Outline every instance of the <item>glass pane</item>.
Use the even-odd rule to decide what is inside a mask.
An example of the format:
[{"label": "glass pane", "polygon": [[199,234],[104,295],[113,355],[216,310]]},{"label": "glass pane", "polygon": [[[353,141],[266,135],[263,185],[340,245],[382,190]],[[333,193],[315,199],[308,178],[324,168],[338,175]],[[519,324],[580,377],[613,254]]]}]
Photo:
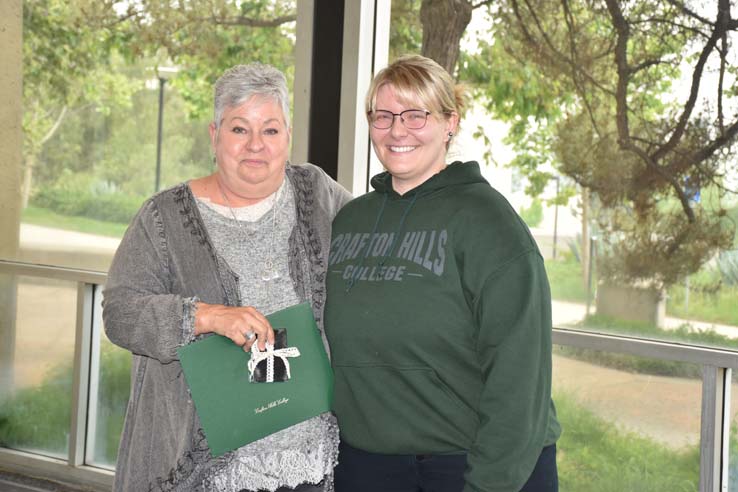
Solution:
[{"label": "glass pane", "polygon": [[702,381],[700,367],[692,364],[666,362],[652,359],[556,346],[554,358],[554,398],[563,430],[558,446],[561,490],[568,492],[618,492],[627,491],[650,492],[694,492],[698,491],[700,454],[699,447]]},{"label": "glass pane", "polygon": [[95,325],[92,344],[97,347],[92,359],[90,395],[90,416],[88,422],[88,441],[86,463],[110,469],[114,469],[130,390],[131,353],[109,342],[102,328],[101,310],[102,286],[96,288]]},{"label": "glass pane", "polygon": [[[738,295],[738,200],[726,190],[735,189],[735,163],[728,153],[715,158],[710,180],[700,170],[683,168],[671,178],[682,184],[697,226],[683,212],[679,186],[657,187],[651,182],[637,194],[637,179],[620,179],[630,175],[624,159],[613,158],[617,146],[612,132],[601,129],[615,127],[615,114],[593,116],[590,107],[579,104],[590,96],[602,103],[597,89],[583,97],[580,81],[569,72],[551,68],[569,64],[557,56],[584,47],[582,25],[612,26],[608,16],[585,2],[572,10],[552,2],[546,3],[546,15],[535,20],[533,10],[513,8],[505,1],[473,9],[458,44],[459,56],[451,72],[473,94],[448,151],[446,162],[471,159],[480,162],[483,175],[508,201],[528,225],[545,259],[551,281],[555,325],[598,331],[625,332],[629,335],[738,349],[738,311],[734,305]],[[454,23],[423,22],[421,3],[428,14],[444,2],[392,1],[388,62],[406,53],[428,53],[443,65],[454,49],[438,49],[439,42],[448,42]],[[653,156],[662,143],[648,128],[659,128],[672,117],[663,107],[638,120],[643,126],[631,128],[633,140],[652,147],[642,153]],[[691,79],[671,73],[630,91],[635,95],[654,90],[665,101],[688,90]],[[584,75],[614,73],[613,57],[594,57],[597,66]],[[658,41],[629,44],[635,52],[662,44]],[[371,160],[370,173],[382,172],[381,164]],[[716,118],[715,103],[701,117]],[[570,26],[577,34],[551,36]],[[636,12],[627,12],[627,22],[635,22]],[[537,26],[548,34],[531,37]],[[604,77],[601,87],[609,87],[612,81]],[[645,289],[642,285],[658,285],[656,290]],[[539,54],[548,47],[552,49],[546,57]],[[597,134],[591,141],[582,136]],[[684,64],[685,74],[693,69]],[[604,38],[602,47],[612,41]],[[650,18],[645,23],[662,21]]]},{"label": "glass pane", "polygon": [[[19,248],[0,250],[0,258],[106,272],[121,235],[144,200],[158,190],[213,172],[208,126],[212,118],[213,83],[224,70],[236,64],[257,61],[271,64],[285,71],[289,87],[293,86],[296,1],[284,0],[261,2],[223,2],[218,11],[219,18],[200,15],[211,7],[209,2],[195,1],[176,6],[165,4],[152,9],[146,2],[130,6],[136,16],[113,2],[86,6],[81,3],[52,0],[44,2],[23,1],[23,70],[17,81],[23,84],[22,119],[14,123],[24,131],[6,144],[14,146],[20,158],[8,159],[0,163],[17,182],[19,193],[0,197],[0,204],[21,214],[0,225],[0,234],[20,238]],[[273,27],[243,29],[238,20],[276,20]]]},{"label": "glass pane", "polygon": [[0,389],[0,445],[62,458],[66,457],[68,452],[77,297],[77,283],[22,276],[0,275],[2,302],[0,306],[2,346],[0,357],[3,377]]},{"label": "glass pane", "polygon": [[729,443],[728,450],[728,463],[727,492],[738,492],[738,375],[736,369],[732,370],[731,399],[730,413],[732,417],[730,421]]}]

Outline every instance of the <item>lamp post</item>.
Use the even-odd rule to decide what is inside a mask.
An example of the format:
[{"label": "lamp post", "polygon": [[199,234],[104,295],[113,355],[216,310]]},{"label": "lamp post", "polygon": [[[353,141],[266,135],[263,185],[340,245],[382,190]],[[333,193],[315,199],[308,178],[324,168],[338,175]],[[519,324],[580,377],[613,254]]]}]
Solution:
[{"label": "lamp post", "polygon": [[155,186],[154,192],[158,192],[160,188],[161,172],[161,154],[162,148],[163,126],[164,92],[164,88],[167,80],[179,71],[176,67],[158,67],[156,70],[159,83],[158,122],[157,135],[156,157]]}]

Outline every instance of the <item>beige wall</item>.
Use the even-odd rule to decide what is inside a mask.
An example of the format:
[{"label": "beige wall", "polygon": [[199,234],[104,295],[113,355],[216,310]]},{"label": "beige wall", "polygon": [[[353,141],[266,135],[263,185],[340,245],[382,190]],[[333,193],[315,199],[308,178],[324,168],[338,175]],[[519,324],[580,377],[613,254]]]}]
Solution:
[{"label": "beige wall", "polygon": [[19,237],[21,159],[22,155],[22,132],[21,128],[22,106],[22,0],[1,0],[0,5],[0,46],[4,47],[0,51],[0,88],[0,120],[0,258],[5,259],[14,258],[17,252]]},{"label": "beige wall", "polygon": [[[0,7],[0,80],[0,259],[15,259],[18,251],[21,194],[20,185],[22,150],[22,0],[0,0]],[[13,387],[14,371],[16,296],[17,289],[15,275],[0,275],[0,356],[0,400],[7,395],[8,389]]]}]

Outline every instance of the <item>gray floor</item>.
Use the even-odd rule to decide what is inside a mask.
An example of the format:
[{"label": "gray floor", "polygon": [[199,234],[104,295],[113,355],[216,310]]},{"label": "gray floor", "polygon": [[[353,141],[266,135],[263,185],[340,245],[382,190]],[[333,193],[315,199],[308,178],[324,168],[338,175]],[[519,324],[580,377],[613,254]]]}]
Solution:
[{"label": "gray floor", "polygon": [[10,473],[0,470],[0,492],[87,492],[85,489],[75,488],[71,486],[25,476]]}]

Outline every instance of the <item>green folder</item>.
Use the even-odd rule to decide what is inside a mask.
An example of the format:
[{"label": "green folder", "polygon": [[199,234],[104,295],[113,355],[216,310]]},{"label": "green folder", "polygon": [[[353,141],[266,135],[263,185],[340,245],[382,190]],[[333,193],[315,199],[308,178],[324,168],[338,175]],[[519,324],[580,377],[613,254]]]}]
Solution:
[{"label": "green folder", "polygon": [[279,311],[267,316],[274,329],[287,328],[287,344],[298,348],[301,356],[288,359],[291,370],[291,379],[285,382],[263,383],[250,383],[247,365],[250,355],[226,337],[214,335],[178,349],[180,360],[196,409],[213,456],[217,456],[330,410],[333,391],[333,373],[309,304],[303,303]]}]

